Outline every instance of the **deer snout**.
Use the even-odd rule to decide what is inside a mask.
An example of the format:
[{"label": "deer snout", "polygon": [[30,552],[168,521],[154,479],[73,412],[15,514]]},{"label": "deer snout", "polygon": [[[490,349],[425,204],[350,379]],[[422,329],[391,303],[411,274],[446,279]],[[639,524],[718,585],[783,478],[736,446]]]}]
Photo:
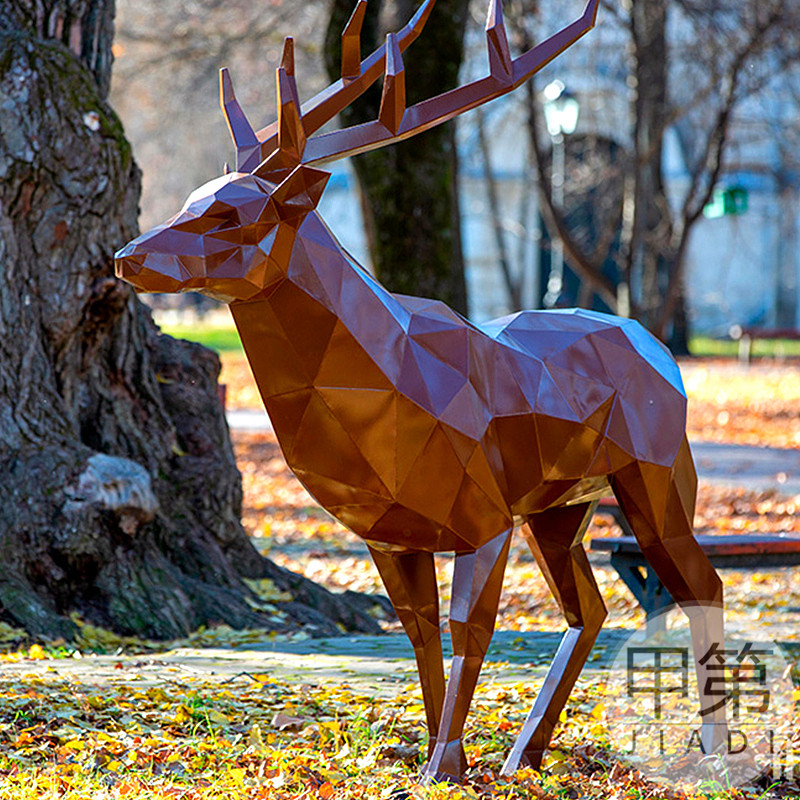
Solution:
[{"label": "deer snout", "polygon": [[115,270],[118,277],[132,284],[138,292],[153,293],[167,293],[183,291],[194,273],[203,274],[202,255],[192,238],[165,226],[160,226],[131,241],[115,253]]},{"label": "deer snout", "polygon": [[129,244],[115,254],[115,269],[117,277],[133,285],[137,292],[148,293],[168,293],[181,291],[181,280],[177,276],[180,272],[176,257],[156,254],[147,254],[138,252]]}]

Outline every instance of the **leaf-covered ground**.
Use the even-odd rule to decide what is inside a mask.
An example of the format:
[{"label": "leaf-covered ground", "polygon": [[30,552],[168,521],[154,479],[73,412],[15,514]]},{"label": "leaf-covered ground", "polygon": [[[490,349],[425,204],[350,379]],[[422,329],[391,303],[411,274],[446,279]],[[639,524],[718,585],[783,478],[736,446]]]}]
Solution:
[{"label": "leaf-covered ground", "polygon": [[796,361],[784,363],[762,362],[746,367],[734,361],[715,360],[682,361],[681,368],[689,401],[687,427],[690,438],[698,440],[796,449],[800,448],[800,364]]},{"label": "leaf-covered ground", "polygon": [[604,720],[605,687],[589,674],[581,678],[562,717],[541,773],[525,769],[506,779],[497,775],[515,734],[534,699],[542,678],[507,685],[502,683],[503,664],[491,664],[485,671],[473,705],[465,747],[469,763],[465,786],[413,787],[425,746],[423,712],[418,684],[397,682],[391,693],[380,697],[344,682],[310,685],[278,681],[268,674],[247,671],[221,680],[166,671],[158,684],[143,678],[141,665],[122,658],[112,679],[96,682],[22,673],[0,681],[0,800],[64,798],[79,800],[182,798],[189,800],[292,798],[296,800],[370,798],[510,798],[613,798],[617,800],[704,798],[748,799],[797,797],[797,784],[776,782],[772,776],[753,780],[747,788],[724,791],[720,782],[710,780],[696,789],[682,788],[678,774],[667,784],[650,781],[636,770],[622,765],[611,753],[612,744]]},{"label": "leaf-covered ground", "polygon": [[[668,785],[652,783],[614,758],[601,710],[608,693],[596,671],[586,671],[571,698],[541,773],[522,770],[509,780],[498,778],[499,767],[541,683],[541,669],[528,682],[503,683],[504,665],[493,663],[485,669],[468,725],[466,748],[471,766],[465,787],[411,788],[425,748],[421,698],[409,672],[396,676],[389,692],[371,693],[355,682],[298,683],[251,671],[230,677],[164,670],[160,680],[144,679],[139,661],[121,656],[111,679],[72,676],[59,665],[90,651],[118,652],[147,649],[147,645],[82,625],[78,651],[61,643],[33,643],[0,623],[0,713],[0,800],[155,798],[198,800],[229,798],[350,798],[459,797],[630,799],[700,797],[728,798],[800,798],[800,783],[763,778],[737,790],[712,782],[691,789],[676,778]],[[361,542],[320,511],[286,469],[273,436],[264,434],[235,434],[234,441],[245,488],[244,522],[257,544],[269,557],[331,587],[379,592],[380,586]],[[757,366],[748,371],[723,362],[702,362],[683,369],[690,398],[690,435],[706,440],[800,448],[800,370],[795,366]],[[695,524],[699,532],[782,531],[800,533],[799,497],[702,485]],[[791,632],[800,633],[800,570],[779,570],[761,573],[723,572],[729,614],[748,621],[778,622]],[[514,545],[505,581],[498,627],[508,630],[560,630],[563,623],[523,542]],[[609,611],[608,625],[636,628],[644,617],[615,573],[600,560],[595,568]],[[226,356],[224,376],[230,408],[258,408],[258,399],[242,358]],[[263,638],[261,633],[220,629],[195,634],[181,646],[246,646]],[[610,518],[597,517],[589,536],[616,533]],[[448,594],[449,561],[442,559],[440,574],[444,597]],[[795,716],[796,747],[800,750],[800,724]]]},{"label": "leaf-covered ground", "polygon": [[[273,560],[333,589],[381,592],[380,580],[361,541],[322,511],[288,471],[272,433],[233,434],[245,491],[244,523],[257,545]],[[682,365],[689,401],[689,433],[693,439],[800,449],[800,365],[758,365],[748,368],[720,360],[695,362]],[[782,532],[800,534],[800,497],[787,497],[776,491],[756,491],[700,483],[695,527],[698,533]],[[562,619],[524,542],[519,537],[514,543],[505,578],[498,627],[525,631],[562,625]],[[800,609],[800,569],[763,573],[726,571],[722,574],[730,613],[754,616],[789,608]],[[595,574],[608,606],[610,625],[641,625],[645,616],[613,569],[599,561]],[[252,407],[259,401],[246,364],[240,356],[225,356],[223,378],[228,384],[228,401],[233,408]],[[586,537],[620,534],[610,517],[598,515]],[[439,559],[443,599],[449,598],[449,559]],[[800,614],[791,611],[789,622],[800,626]]]}]

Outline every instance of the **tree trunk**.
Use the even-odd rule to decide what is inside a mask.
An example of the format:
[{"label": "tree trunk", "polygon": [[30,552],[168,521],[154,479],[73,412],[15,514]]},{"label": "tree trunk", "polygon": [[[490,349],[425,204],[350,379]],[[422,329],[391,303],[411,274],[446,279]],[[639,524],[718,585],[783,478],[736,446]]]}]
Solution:
[{"label": "tree trunk", "polygon": [[627,270],[631,277],[634,305],[638,306],[640,319],[649,329],[654,330],[663,302],[671,259],[672,215],[667,197],[663,172],[663,139],[669,115],[667,100],[668,65],[667,50],[667,5],[660,0],[638,0],[629,8],[635,80],[634,110],[634,170],[633,183],[634,201],[630,243],[626,247],[630,260]]},{"label": "tree trunk", "polygon": [[[378,278],[392,291],[441,299],[460,312],[468,312],[461,242],[457,184],[458,170],[454,123],[448,123],[392,146],[358,156],[353,161],[362,192],[362,205],[372,261]],[[409,105],[457,86],[468,6],[463,0],[439,0],[419,40],[405,52],[406,80]],[[381,1],[369,3],[362,34],[362,58],[381,44],[387,30],[396,30],[412,16],[418,5],[417,0],[396,0],[391,4],[389,25],[381,26]],[[340,35],[354,7],[352,0],[334,0],[326,40],[326,65],[333,80],[340,78]],[[381,94],[380,81],[359,100],[341,113],[342,123],[347,126],[377,119]]]},{"label": "tree trunk", "polygon": [[[203,347],[162,336],[130,289],[113,277],[112,251],[135,235],[140,176],[117,117],[106,103],[112,57],[114,0],[58,0],[46,14],[35,0],[6,0],[0,20],[0,335],[0,619],[42,637],[72,636],[72,614],[122,633],[157,638],[181,636],[200,625],[213,623],[281,629],[308,622],[321,632],[336,633],[338,621],[350,629],[377,630],[375,622],[342,599],[260,558],[240,525],[241,485],[217,392],[218,358]],[[279,613],[262,609],[243,583],[243,578],[269,577],[296,598]]]}]

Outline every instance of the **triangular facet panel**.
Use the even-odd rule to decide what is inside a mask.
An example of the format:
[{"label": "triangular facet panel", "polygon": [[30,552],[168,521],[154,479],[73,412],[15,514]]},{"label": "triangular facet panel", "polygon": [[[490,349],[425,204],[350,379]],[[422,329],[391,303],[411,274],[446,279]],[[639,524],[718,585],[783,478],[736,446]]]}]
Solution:
[{"label": "triangular facet panel", "polygon": [[380,478],[382,483],[394,493],[397,489],[396,474],[397,392],[392,389],[388,390],[321,386],[316,390],[324,400],[334,415],[348,432],[363,456],[370,464]]}]

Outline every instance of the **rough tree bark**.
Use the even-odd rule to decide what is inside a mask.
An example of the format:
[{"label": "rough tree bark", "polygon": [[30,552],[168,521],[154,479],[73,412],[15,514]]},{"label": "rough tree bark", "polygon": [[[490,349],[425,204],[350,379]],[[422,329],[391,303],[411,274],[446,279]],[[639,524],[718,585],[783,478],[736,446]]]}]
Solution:
[{"label": "rough tree bark", "polygon": [[[457,184],[458,168],[454,123],[449,123],[393,146],[358,156],[353,161],[362,192],[362,206],[370,251],[376,274],[389,290],[441,299],[462,313],[468,312],[461,241]],[[405,53],[406,81],[409,105],[457,86],[468,7],[464,0],[438,0],[421,38]],[[397,30],[415,13],[419,0],[396,0],[388,5],[379,0],[369,3],[362,34],[362,58],[381,44],[389,30]],[[333,0],[325,48],[326,67],[332,80],[341,77],[340,35],[355,5],[354,0]],[[347,126],[377,119],[382,88],[379,82],[358,101],[341,113],[342,123]]]},{"label": "rough tree bark", "polygon": [[689,351],[688,322],[681,278],[671,318],[666,325],[660,321],[671,274],[682,268],[678,263],[685,253],[685,244],[676,249],[674,239],[673,216],[667,195],[663,171],[663,139],[672,114],[668,101],[668,88],[667,5],[661,0],[640,0],[630,8],[630,25],[634,82],[633,175],[630,183],[632,215],[632,224],[623,246],[626,257],[623,267],[643,324],[666,341],[675,355],[687,355]]},{"label": "rough tree bark", "polygon": [[[378,631],[373,620],[343,599],[270,563],[254,550],[240,524],[241,484],[217,392],[218,358],[205,348],[161,335],[130,289],[113,277],[112,250],[135,235],[140,176],[119,122],[106,102],[112,57],[114,0],[58,0],[44,5],[34,0],[5,0],[0,18],[0,526],[0,619],[42,637],[73,636],[72,614],[123,633],[158,638],[180,636],[202,624],[288,628],[306,622],[321,632],[336,633],[338,622],[350,629]],[[266,576],[295,597],[277,614],[261,607],[242,581]]]}]

